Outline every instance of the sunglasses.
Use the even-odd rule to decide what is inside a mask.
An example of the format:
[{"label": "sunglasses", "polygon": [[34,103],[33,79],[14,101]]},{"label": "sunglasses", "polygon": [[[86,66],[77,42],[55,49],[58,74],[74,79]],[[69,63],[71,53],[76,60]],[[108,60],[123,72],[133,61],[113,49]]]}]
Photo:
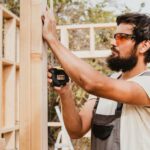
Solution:
[{"label": "sunglasses", "polygon": [[114,33],[114,38],[116,41],[117,46],[119,44],[121,44],[127,41],[128,40],[133,39],[131,40],[135,39],[135,35],[123,33],[116,33],[115,35]]}]

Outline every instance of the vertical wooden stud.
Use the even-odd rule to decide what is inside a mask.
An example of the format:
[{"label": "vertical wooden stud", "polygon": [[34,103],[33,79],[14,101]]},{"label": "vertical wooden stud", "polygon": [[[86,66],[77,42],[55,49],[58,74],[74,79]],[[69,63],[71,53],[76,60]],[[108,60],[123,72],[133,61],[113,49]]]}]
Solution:
[{"label": "vertical wooden stud", "polygon": [[3,83],[2,85],[3,80],[2,75],[2,62],[0,59],[0,128],[2,128],[3,116],[3,100],[2,102],[3,95],[2,97],[3,91],[2,92],[3,88],[2,87]]},{"label": "vertical wooden stud", "polygon": [[48,150],[47,124],[47,55],[46,50],[43,49],[42,34],[41,9],[43,4],[47,4],[45,1],[41,2],[41,0],[21,0],[21,14],[20,37],[20,96],[21,101],[20,106],[20,150]]},{"label": "vertical wooden stud", "polygon": [[61,31],[60,35],[61,33],[61,42],[65,47],[69,48],[69,43],[68,30],[66,28],[62,28]]},{"label": "vertical wooden stud", "polygon": [[0,8],[0,58],[2,58],[2,50],[3,52],[2,48],[3,48],[2,44],[3,36],[2,38],[3,30],[3,12]]},{"label": "vertical wooden stud", "polygon": [[95,32],[93,27],[91,27],[90,30],[90,50],[91,52],[95,50]]},{"label": "vertical wooden stud", "polygon": [[15,59],[16,57],[16,62],[19,63],[19,59],[20,51],[20,30],[18,26],[16,29],[16,52],[15,57],[16,55]]}]

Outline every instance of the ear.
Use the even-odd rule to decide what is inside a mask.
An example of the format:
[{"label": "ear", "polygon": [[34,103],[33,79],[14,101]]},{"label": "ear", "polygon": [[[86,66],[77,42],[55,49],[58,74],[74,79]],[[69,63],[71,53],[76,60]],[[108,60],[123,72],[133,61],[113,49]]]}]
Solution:
[{"label": "ear", "polygon": [[145,53],[150,47],[150,40],[145,40],[147,41],[144,41],[140,43],[140,48],[139,46],[140,50],[140,53]]}]

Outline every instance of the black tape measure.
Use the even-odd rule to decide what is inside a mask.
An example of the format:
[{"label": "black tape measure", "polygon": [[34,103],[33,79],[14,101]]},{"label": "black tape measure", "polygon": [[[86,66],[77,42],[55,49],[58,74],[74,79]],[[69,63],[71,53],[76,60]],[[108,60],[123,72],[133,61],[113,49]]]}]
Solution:
[{"label": "black tape measure", "polygon": [[55,87],[54,86],[60,87],[61,86],[65,86],[68,81],[69,83],[69,77],[68,76],[62,68],[61,68],[55,67],[57,68],[53,68],[49,69],[49,73],[50,71],[52,75],[52,81],[51,86]]}]

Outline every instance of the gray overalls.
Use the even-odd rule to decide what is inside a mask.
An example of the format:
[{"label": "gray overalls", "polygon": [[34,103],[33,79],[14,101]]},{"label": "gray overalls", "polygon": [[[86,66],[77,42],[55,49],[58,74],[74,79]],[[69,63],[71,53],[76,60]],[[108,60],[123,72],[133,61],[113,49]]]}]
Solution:
[{"label": "gray overalls", "polygon": [[91,149],[94,150],[120,150],[120,120],[122,108],[122,104],[120,103],[118,103],[116,110],[114,115],[107,115],[95,114],[98,102],[97,103],[94,108],[93,114],[92,125],[92,134],[91,139],[92,137],[92,142]]}]

